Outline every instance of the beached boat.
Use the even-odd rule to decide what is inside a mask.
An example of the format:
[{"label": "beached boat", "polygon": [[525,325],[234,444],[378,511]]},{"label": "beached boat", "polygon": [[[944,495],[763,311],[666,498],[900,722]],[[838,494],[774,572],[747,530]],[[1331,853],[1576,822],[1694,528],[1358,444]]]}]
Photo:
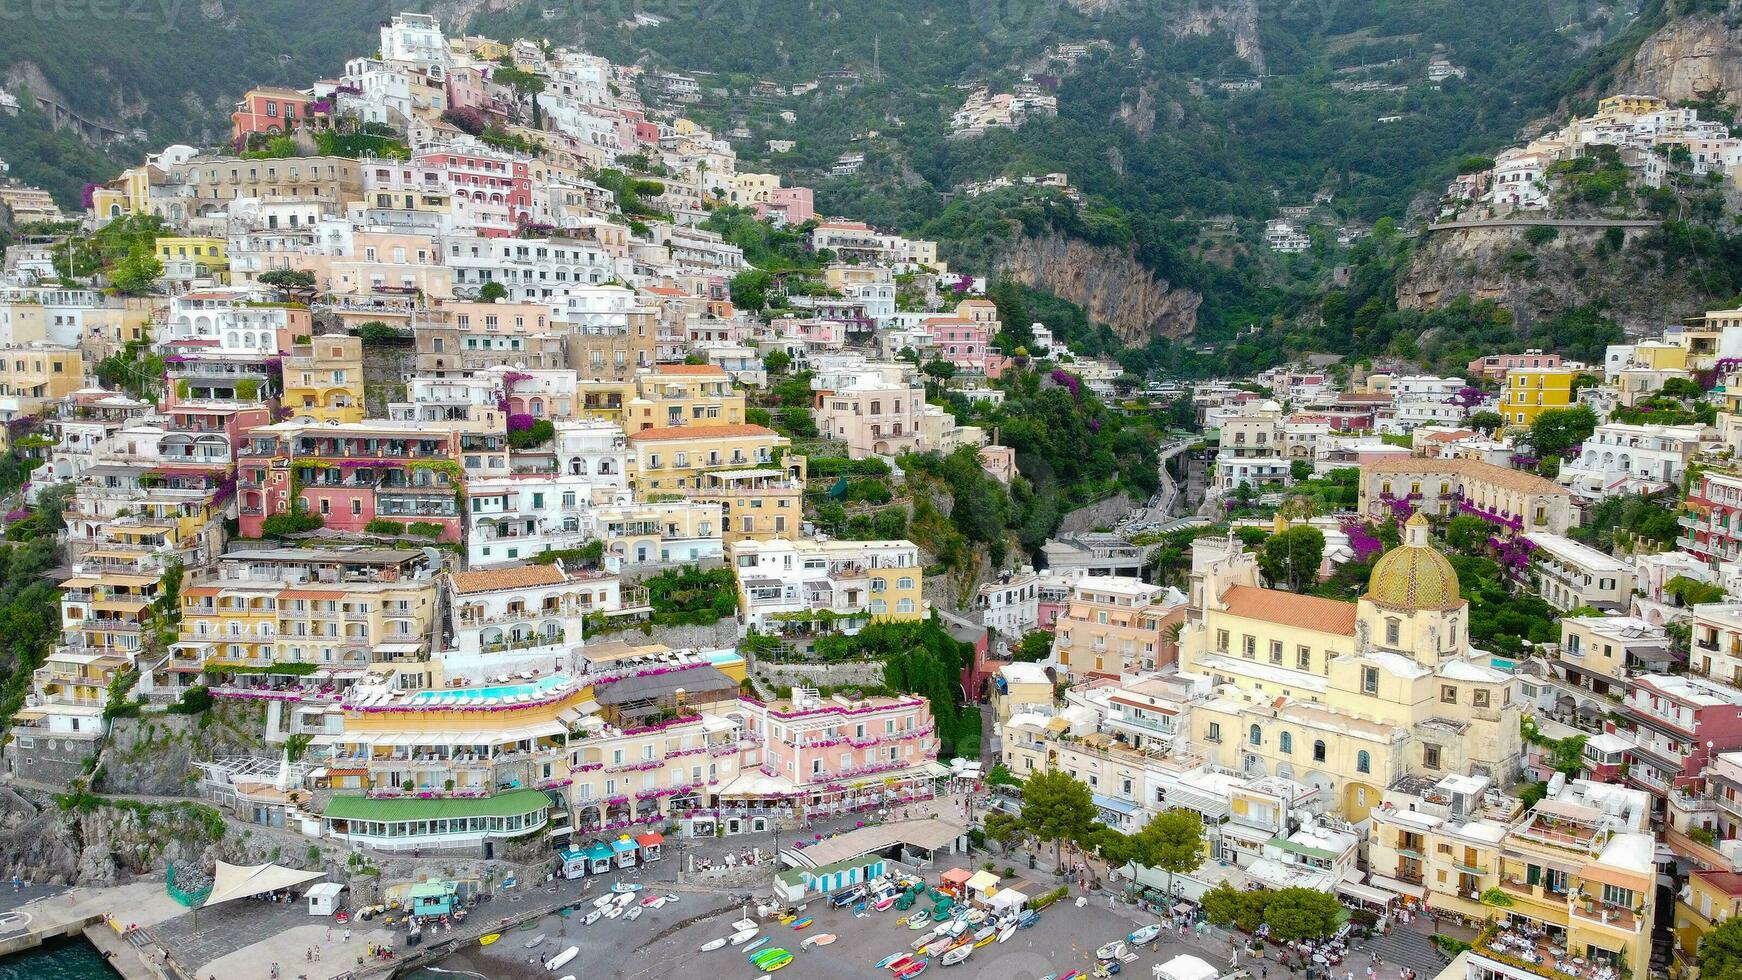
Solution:
[{"label": "beached boat", "polygon": [[627,921],[632,921],[638,918],[643,913],[643,908],[639,906],[628,908],[623,917]]},{"label": "beached boat", "polygon": [[559,955],[547,962],[547,969],[553,973],[572,960],[578,955],[579,950],[578,946],[570,946]]},{"label": "beached boat", "polygon": [[650,894],[640,900],[641,906],[650,906],[657,902],[662,902],[663,898],[656,894]]},{"label": "beached boat", "polygon": [[680,896],[675,893],[663,895],[663,897],[666,903],[671,904],[676,903],[680,900]]},{"label": "beached boat", "polygon": [[1127,938],[1128,942],[1136,947],[1153,941],[1162,932],[1162,926],[1158,924],[1150,924],[1130,933]]},{"label": "beached boat", "polygon": [[602,908],[614,902],[617,896],[613,894],[605,894],[594,900],[592,904],[596,908]]},{"label": "beached boat", "polygon": [[[1040,921],[1041,915],[1038,911],[1032,910],[1025,910],[1018,918],[1016,924],[1018,929],[1028,929],[1035,925]],[[1056,978],[1044,978],[1044,980],[1056,980]]]},{"label": "beached boat", "polygon": [[977,948],[988,945],[996,941],[999,932],[996,926],[989,926],[983,928],[974,934],[974,938],[973,945]]},{"label": "beached boat", "polygon": [[960,963],[967,959],[974,949],[973,944],[963,944],[945,953],[940,960],[940,966],[950,966]]},{"label": "beached boat", "polygon": [[985,920],[987,914],[984,910],[975,908],[968,911],[965,917],[966,921],[972,925],[978,925]]},{"label": "beached boat", "polygon": [[809,948],[815,946],[827,945],[832,943],[836,940],[837,936],[833,934],[825,933],[820,934],[814,934],[804,939],[801,943],[801,948]]},{"label": "beached boat", "polygon": [[885,957],[875,964],[876,968],[883,969],[890,967],[894,963],[905,958],[911,959],[910,954],[903,952],[898,952]]},{"label": "beached boat", "polygon": [[479,941],[481,946],[488,946],[498,941],[501,937],[499,933],[492,933],[481,936]]},{"label": "beached boat", "polygon": [[703,944],[700,948],[701,951],[711,951],[719,949],[725,946],[729,942],[729,937],[722,937]]},{"label": "beached boat", "polygon": [[765,951],[752,962],[759,969],[765,970],[770,973],[778,971],[791,963],[794,957],[788,950],[774,948]]},{"label": "beached boat", "polygon": [[955,919],[949,924],[948,935],[955,937],[959,937],[969,929],[969,923],[964,919]]},{"label": "beached boat", "polygon": [[925,971],[929,965],[929,960],[924,959],[920,959],[911,963],[897,974],[897,980],[911,980]]},{"label": "beached boat", "polygon": [[1095,955],[1098,960],[1118,960],[1124,955],[1127,949],[1127,944],[1125,940],[1118,940],[1104,945],[1095,951]]},{"label": "beached boat", "polygon": [[802,930],[813,924],[814,919],[808,916],[790,924],[793,930]]},{"label": "beached boat", "polygon": [[886,968],[895,973],[899,973],[903,969],[914,961],[914,957],[907,954],[902,954],[893,961],[887,964]]},{"label": "beached boat", "polygon": [[546,935],[541,933],[528,940],[524,944],[524,948],[529,949],[533,949],[545,942]]},{"label": "beached boat", "polygon": [[623,911],[622,907],[615,905],[611,905],[604,910],[605,917],[609,919],[614,919],[620,917]]},{"label": "beached boat", "polygon": [[755,938],[759,930],[755,928],[747,928],[733,934],[729,939],[730,944],[734,946],[739,946]]},{"label": "beached boat", "polygon": [[1012,938],[1017,929],[1017,924],[1013,921],[1000,928],[997,941],[1001,943],[1005,942]]},{"label": "beached boat", "polygon": [[899,896],[891,895],[877,901],[873,906],[875,910],[880,912],[888,909],[895,904]]},{"label": "beached boat", "polygon": [[1082,980],[1086,975],[1080,971],[1072,969],[1063,974],[1058,980]]},{"label": "beached boat", "polygon": [[920,910],[915,912],[907,918],[906,924],[909,929],[915,930],[923,928],[930,922],[930,912],[926,910]]},{"label": "beached boat", "polygon": [[596,908],[584,917],[583,924],[589,926],[597,922],[603,915],[603,910]]},{"label": "beached boat", "polygon": [[619,882],[612,885],[612,891],[616,893],[632,893],[642,890],[642,885],[635,883],[629,883]]}]

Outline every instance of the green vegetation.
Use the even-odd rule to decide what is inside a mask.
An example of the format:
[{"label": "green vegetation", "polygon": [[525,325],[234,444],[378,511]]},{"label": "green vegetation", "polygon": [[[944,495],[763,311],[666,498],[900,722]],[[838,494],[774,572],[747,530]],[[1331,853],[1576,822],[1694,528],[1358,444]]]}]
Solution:
[{"label": "green vegetation", "polygon": [[548,444],[554,437],[554,423],[548,419],[535,419],[528,428],[508,431],[507,437],[510,447],[516,450],[527,450]]},{"label": "green vegetation", "polygon": [[1588,737],[1584,734],[1574,734],[1561,739],[1554,739],[1542,734],[1533,717],[1525,716],[1520,719],[1521,735],[1527,743],[1547,750],[1551,766],[1569,778],[1576,777],[1584,765],[1583,749]]},{"label": "green vegetation", "polygon": [[1341,906],[1335,897],[1327,893],[1305,888],[1245,891],[1237,890],[1223,884],[1205,894],[1202,904],[1210,924],[1226,927],[1231,924],[1247,932],[1254,932],[1262,925],[1268,925],[1272,941],[1320,940],[1333,934],[1341,923]]},{"label": "green vegetation", "polygon": [[1644,495],[1609,495],[1594,505],[1581,526],[1569,530],[1569,536],[1607,552],[1617,545],[1629,545],[1635,538],[1661,545],[1672,545],[1679,532],[1675,511]]},{"label": "green vegetation", "polygon": [[578,548],[553,550],[540,553],[530,559],[531,563],[544,565],[553,564],[560,560],[568,568],[583,568],[597,566],[602,559],[604,544],[603,540],[594,540]]},{"label": "green vegetation", "polygon": [[299,510],[267,516],[262,523],[262,538],[281,538],[314,530],[324,527],[324,520],[318,515]]},{"label": "green vegetation", "polygon": [[968,663],[972,648],[953,639],[933,618],[914,622],[873,622],[854,635],[832,634],[819,637],[815,644],[817,654],[825,659],[858,659],[883,661],[884,685],[891,690],[928,697],[939,738],[939,757],[946,758],[961,754],[977,757],[981,722],[977,707],[960,705],[961,672]]},{"label": "green vegetation", "polygon": [[13,544],[0,545],[0,719],[8,722],[21,705],[31,683],[31,674],[42,662],[60,633],[59,592],[44,576],[59,566],[62,557],[57,539],[45,535]]},{"label": "green vegetation", "polygon": [[[377,320],[369,320],[359,325],[357,332],[364,348],[374,348],[388,346],[399,346],[411,342],[412,338],[410,333]],[[486,285],[494,285],[501,286],[495,282]]]},{"label": "green vegetation", "polygon": [[653,620],[658,625],[708,625],[736,615],[738,598],[736,576],[732,569],[724,568],[704,571],[692,565],[678,570],[663,572],[644,581],[654,613]]},{"label": "green vegetation", "polygon": [[1323,556],[1325,542],[1324,533],[1309,525],[1296,525],[1266,539],[1258,557],[1260,571],[1272,586],[1297,591],[1316,579]]}]

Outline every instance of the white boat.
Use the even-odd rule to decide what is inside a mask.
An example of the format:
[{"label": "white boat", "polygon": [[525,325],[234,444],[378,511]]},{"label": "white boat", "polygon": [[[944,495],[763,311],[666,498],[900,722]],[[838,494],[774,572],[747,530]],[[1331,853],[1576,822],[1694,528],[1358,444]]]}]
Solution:
[{"label": "white boat", "polygon": [[997,942],[1002,943],[1011,938],[1016,930],[1016,924],[1012,922],[1002,927],[999,932]]},{"label": "white boat", "polygon": [[616,900],[616,895],[612,894],[606,894],[601,896],[592,903],[595,908],[603,908]]},{"label": "white boat", "polygon": [[524,943],[524,948],[529,949],[534,949],[543,943],[547,937],[541,933]]},{"label": "white boat", "polygon": [[654,909],[656,910],[661,908],[669,901],[664,897],[658,897],[646,905],[647,908]]},{"label": "white boat", "polygon": [[805,939],[801,942],[801,949],[807,949],[813,946],[827,945],[834,942],[837,937],[833,934],[824,933],[810,936]]},{"label": "white boat", "polygon": [[948,931],[948,935],[952,937],[959,937],[965,933],[969,928],[969,922],[965,919],[955,919],[949,924]]},{"label": "white boat", "polygon": [[620,908],[625,908],[635,902],[635,895],[631,892],[618,893],[615,897],[616,905]]},{"label": "white boat", "polygon": [[1102,946],[1096,950],[1095,955],[1098,960],[1118,960],[1126,953],[1127,944],[1125,940],[1118,940]]},{"label": "white boat", "polygon": [[1135,946],[1140,946],[1153,940],[1162,932],[1162,926],[1158,924],[1149,924],[1129,934],[1127,938],[1128,942]]},{"label": "white boat", "polygon": [[642,886],[640,884],[619,882],[613,884],[612,891],[618,893],[632,893],[641,890]]},{"label": "white boat", "polygon": [[605,918],[614,919],[620,917],[623,911],[622,907],[615,905],[607,907],[604,911]]},{"label": "white boat", "polygon": [[940,965],[947,966],[958,964],[968,958],[975,948],[972,944],[964,944],[945,953],[940,960]]},{"label": "white boat", "polygon": [[631,907],[625,913],[623,917],[625,921],[632,921],[638,918],[643,911],[641,907]]},{"label": "white boat", "polygon": [[596,908],[584,917],[583,924],[589,926],[595,923],[601,918],[603,914],[602,910]]},{"label": "white boat", "polygon": [[738,932],[729,937],[729,941],[732,946],[740,946],[756,937],[760,929],[750,928]]},{"label": "white boat", "polygon": [[724,937],[712,940],[704,944],[700,948],[701,951],[710,951],[717,950],[723,947],[727,944],[729,937]]},{"label": "white boat", "polygon": [[547,969],[553,973],[572,960],[578,955],[579,950],[578,946],[570,946],[556,957],[547,962]]}]

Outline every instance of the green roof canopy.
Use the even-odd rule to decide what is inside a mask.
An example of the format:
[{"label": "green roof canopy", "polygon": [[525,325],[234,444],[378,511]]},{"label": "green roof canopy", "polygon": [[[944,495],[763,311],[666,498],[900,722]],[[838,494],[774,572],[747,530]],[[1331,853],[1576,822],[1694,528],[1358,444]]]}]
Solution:
[{"label": "green roof canopy", "polygon": [[550,799],[541,791],[528,789],[505,793],[485,798],[461,799],[422,799],[418,798],[372,799],[362,796],[335,796],[329,802],[323,815],[329,819],[362,820],[388,823],[406,821],[479,817],[505,817],[530,814],[551,807]]}]

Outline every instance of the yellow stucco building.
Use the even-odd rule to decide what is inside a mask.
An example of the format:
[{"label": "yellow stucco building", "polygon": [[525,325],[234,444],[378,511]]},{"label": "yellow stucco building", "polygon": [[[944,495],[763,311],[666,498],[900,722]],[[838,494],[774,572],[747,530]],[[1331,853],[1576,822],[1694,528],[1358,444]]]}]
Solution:
[{"label": "yellow stucco building", "polygon": [[1398,776],[1484,772],[1504,786],[1517,779],[1522,754],[1519,721],[1523,708],[1514,677],[1491,667],[1487,653],[1469,648],[1466,610],[1451,563],[1429,545],[1427,520],[1418,513],[1406,525],[1404,542],[1374,565],[1368,592],[1354,604],[1259,587],[1256,561],[1233,539],[1201,539],[1195,547],[1191,602],[1180,638],[1182,671],[1212,677],[1215,692],[1193,712],[1193,743],[1219,763],[1254,775],[1275,774],[1321,789],[1333,809],[1352,821],[1363,820]]},{"label": "yellow stucco building", "polygon": [[365,420],[365,412],[362,343],[360,338],[342,334],[323,334],[306,343],[294,345],[283,363],[283,404],[294,421],[315,422],[359,423]]},{"label": "yellow stucco building", "polygon": [[1508,426],[1529,426],[1544,410],[1569,407],[1573,399],[1572,382],[1577,372],[1566,368],[1515,368],[1507,373],[1503,382],[1503,390],[1498,409]]}]

